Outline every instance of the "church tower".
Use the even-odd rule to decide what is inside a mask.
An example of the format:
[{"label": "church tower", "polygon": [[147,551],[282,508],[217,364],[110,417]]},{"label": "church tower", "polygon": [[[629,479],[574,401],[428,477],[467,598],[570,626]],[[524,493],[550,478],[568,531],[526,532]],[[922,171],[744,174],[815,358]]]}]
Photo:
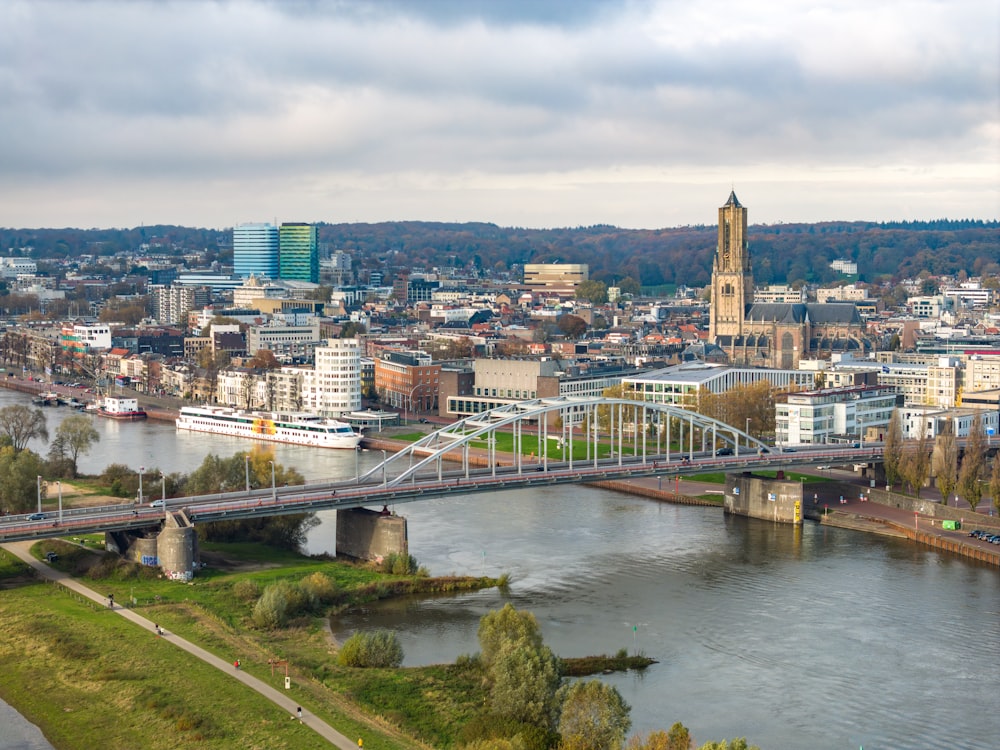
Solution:
[{"label": "church tower", "polygon": [[742,336],[747,307],[754,301],[754,288],[747,238],[747,210],[740,204],[733,190],[725,205],[719,209],[718,234],[718,245],[713,267],[710,309],[710,327],[709,340],[727,349],[735,343],[732,338]]}]

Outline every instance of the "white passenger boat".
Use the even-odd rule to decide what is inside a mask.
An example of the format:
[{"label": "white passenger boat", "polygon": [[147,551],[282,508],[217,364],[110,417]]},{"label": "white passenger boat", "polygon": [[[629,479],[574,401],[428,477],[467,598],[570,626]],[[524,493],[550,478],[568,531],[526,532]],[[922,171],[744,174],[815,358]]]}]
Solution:
[{"label": "white passenger boat", "polygon": [[243,411],[230,407],[205,406],[182,407],[176,426],[180,429],[241,437],[260,440],[339,449],[356,449],[361,439],[361,434],[355,431],[347,423],[306,413],[290,413]]}]

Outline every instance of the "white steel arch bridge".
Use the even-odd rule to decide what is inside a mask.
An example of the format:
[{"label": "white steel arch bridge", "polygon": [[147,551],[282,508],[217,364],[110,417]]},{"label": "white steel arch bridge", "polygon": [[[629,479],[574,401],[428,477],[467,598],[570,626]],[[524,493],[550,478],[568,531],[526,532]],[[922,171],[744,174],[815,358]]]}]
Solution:
[{"label": "white steel arch bridge", "polygon": [[[631,463],[675,460],[699,454],[710,456],[765,453],[771,450],[766,444],[744,431],[715,419],[678,407],[617,398],[560,396],[512,403],[457,421],[406,446],[360,477],[361,483],[383,476],[383,484],[392,487],[428,474],[428,468],[434,467],[439,481],[444,473],[443,462],[460,460],[465,477],[469,478],[471,465],[498,467],[498,442],[510,443],[502,453],[509,456],[519,474],[527,465],[531,470],[546,471],[552,462],[570,470],[616,457],[620,466],[626,453],[631,456]],[[526,443],[534,444],[530,464],[524,458]],[[478,451],[470,461],[470,452],[474,450]]]}]

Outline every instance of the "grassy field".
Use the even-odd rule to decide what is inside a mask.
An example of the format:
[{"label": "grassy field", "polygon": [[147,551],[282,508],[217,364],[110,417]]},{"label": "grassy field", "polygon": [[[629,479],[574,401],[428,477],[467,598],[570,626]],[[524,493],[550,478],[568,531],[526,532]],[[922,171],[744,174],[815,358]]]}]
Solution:
[{"label": "grassy field", "polygon": [[[408,669],[352,669],[336,664],[336,648],[323,617],[302,617],[283,630],[256,631],[248,620],[253,605],[234,590],[240,581],[255,581],[261,588],[278,580],[296,581],[318,571],[335,581],[344,607],[407,593],[427,593],[495,585],[492,579],[434,579],[380,574],[363,566],[303,557],[254,545],[204,545],[206,555],[231,566],[205,569],[190,585],[163,580],[150,570],[122,563],[107,555],[94,580],[83,573],[99,552],[59,540],[34,544],[33,555],[58,552],[57,566],[78,576],[100,594],[114,593],[118,604],[136,602],[135,609],[169,633],[163,639],[56,585],[31,581],[28,568],[9,554],[0,550],[0,585],[11,584],[0,599],[0,695],[41,728],[59,750],[75,750],[100,745],[121,748],[163,748],[189,744],[207,748],[308,748],[322,745],[312,733],[231,678],[168,644],[171,635],[183,636],[229,662],[239,658],[245,671],[280,688],[284,680],[283,666],[272,674],[271,659],[288,660],[293,687],[289,697],[349,736],[364,736],[365,747],[380,750],[455,747],[462,728],[481,710],[486,698],[481,674],[473,662]],[[620,656],[567,659],[567,673],[586,674],[609,669],[644,668],[653,660],[622,660]]]}]

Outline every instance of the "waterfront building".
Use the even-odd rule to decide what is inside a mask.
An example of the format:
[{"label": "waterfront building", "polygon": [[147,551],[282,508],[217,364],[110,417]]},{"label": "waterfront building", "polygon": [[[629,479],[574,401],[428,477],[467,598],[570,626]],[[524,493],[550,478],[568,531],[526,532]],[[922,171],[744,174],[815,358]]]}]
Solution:
[{"label": "waterfront building", "polygon": [[450,367],[446,378],[443,373],[441,401],[444,408],[443,415],[455,418],[470,416],[501,406],[526,400],[563,396],[583,398],[599,397],[609,388],[620,385],[625,377],[637,375],[643,369],[628,365],[623,359],[603,360],[558,360],[548,357],[519,359],[495,358],[480,358],[473,361],[471,370]]},{"label": "waterfront building", "polygon": [[304,281],[317,284],[319,279],[318,235],[316,226],[305,223],[282,223],[279,229],[279,278],[284,279]]},{"label": "waterfront building", "polygon": [[697,361],[691,361],[666,368],[624,378],[622,382],[628,391],[633,393],[641,400],[696,410],[699,403],[699,395],[702,389],[717,394],[723,393],[739,385],[749,385],[764,380],[777,390],[792,390],[813,388],[816,376],[811,371],[740,367]]},{"label": "waterfront building", "polygon": [[245,279],[254,276],[259,278],[274,279],[278,277],[279,269],[279,239],[278,228],[269,223],[247,223],[235,226],[233,230],[233,265],[235,275]]},{"label": "waterfront building", "polygon": [[374,358],[374,386],[381,404],[404,411],[420,412],[435,409],[438,401],[441,365],[433,363],[431,356],[425,352],[413,350],[407,351],[386,349],[378,353]]},{"label": "waterfront building", "polygon": [[302,369],[301,400],[303,410],[322,416],[339,418],[361,409],[361,370],[360,366],[361,344],[358,338],[328,339],[326,345],[315,347],[315,363],[313,369]]},{"label": "waterfront building", "polygon": [[858,386],[854,387],[805,391],[788,394],[786,402],[775,404],[775,439],[777,444],[821,444],[854,437],[862,437],[874,430],[883,434],[899,398],[892,389],[878,386]]}]

